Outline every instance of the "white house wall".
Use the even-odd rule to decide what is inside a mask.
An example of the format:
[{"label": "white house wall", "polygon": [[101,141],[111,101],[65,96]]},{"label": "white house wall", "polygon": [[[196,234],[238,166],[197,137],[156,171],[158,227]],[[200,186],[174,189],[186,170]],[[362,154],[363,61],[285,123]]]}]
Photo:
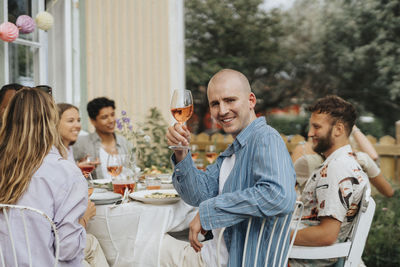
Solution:
[{"label": "white house wall", "polygon": [[136,121],[143,120],[150,107],[158,107],[167,121],[171,120],[169,105],[172,89],[183,89],[184,85],[183,15],[183,0],[85,0],[86,78],[87,100],[102,96],[106,96],[116,100],[117,111],[125,110]]}]

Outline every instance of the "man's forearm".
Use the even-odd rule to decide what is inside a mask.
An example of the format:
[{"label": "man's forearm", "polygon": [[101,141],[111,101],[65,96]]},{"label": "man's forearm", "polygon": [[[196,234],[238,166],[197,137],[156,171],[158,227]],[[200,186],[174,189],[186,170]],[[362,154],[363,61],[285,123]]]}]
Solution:
[{"label": "man's forearm", "polygon": [[330,218],[326,218],[322,220],[320,225],[312,226],[302,229],[298,231],[294,243],[295,245],[306,246],[326,246],[334,244],[336,241],[340,230],[341,222],[335,219]]}]

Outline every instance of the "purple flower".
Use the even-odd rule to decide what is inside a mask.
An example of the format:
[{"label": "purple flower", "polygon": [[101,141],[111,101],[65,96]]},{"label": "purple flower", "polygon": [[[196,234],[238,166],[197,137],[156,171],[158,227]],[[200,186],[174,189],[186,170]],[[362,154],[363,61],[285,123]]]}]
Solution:
[{"label": "purple flower", "polygon": [[129,125],[128,128],[131,132],[133,129],[132,125]]},{"label": "purple flower", "polygon": [[122,130],[123,126],[119,120],[116,121],[117,125],[117,128],[120,130]]},{"label": "purple flower", "polygon": [[129,123],[130,121],[130,119],[125,117],[123,119],[124,124],[125,123]]},{"label": "purple flower", "polygon": [[125,112],[127,111],[122,110],[121,113],[124,117],[127,113]]}]

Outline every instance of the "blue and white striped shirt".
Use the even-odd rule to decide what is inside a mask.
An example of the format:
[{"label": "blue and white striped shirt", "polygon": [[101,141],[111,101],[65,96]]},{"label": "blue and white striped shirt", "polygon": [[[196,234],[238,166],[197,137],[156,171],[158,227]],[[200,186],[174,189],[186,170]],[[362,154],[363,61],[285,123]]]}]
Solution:
[{"label": "blue and white striped shirt", "polygon": [[[214,164],[208,166],[205,172],[199,170],[195,167],[190,155],[176,165],[173,177],[173,184],[184,201],[193,206],[199,206],[200,219],[202,226],[205,230],[227,227],[224,237],[229,253],[229,266],[240,266],[241,262],[248,219],[253,216],[253,223],[250,231],[248,245],[250,249],[246,258],[246,266],[253,265],[255,250],[262,220],[266,217],[267,221],[263,233],[263,239],[259,256],[257,266],[264,266],[265,257],[267,247],[262,245],[268,242],[273,222],[276,217],[281,218],[286,214],[293,211],[296,199],[295,188],[295,174],[291,160],[285,144],[277,131],[266,124],[264,117],[255,120],[239,133],[234,141],[218,158]],[[236,157],[235,164],[224,186],[222,194],[218,195],[219,179],[220,168],[224,158],[232,155],[234,153]],[[288,249],[277,246],[279,240],[276,234],[272,244],[271,254],[277,249]],[[289,227],[289,223],[283,225],[283,220],[279,220],[277,227]],[[272,261],[266,266],[272,266],[273,257],[269,257]]]}]

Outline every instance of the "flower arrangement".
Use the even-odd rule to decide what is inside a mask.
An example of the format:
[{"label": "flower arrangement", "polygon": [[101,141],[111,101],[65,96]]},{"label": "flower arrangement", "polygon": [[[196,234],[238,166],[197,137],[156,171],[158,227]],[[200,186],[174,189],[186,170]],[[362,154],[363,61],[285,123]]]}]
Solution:
[{"label": "flower arrangement", "polygon": [[119,134],[123,135],[127,140],[133,144],[133,152],[136,156],[137,161],[136,165],[141,168],[145,172],[149,172],[152,170],[156,170],[161,173],[171,172],[170,151],[165,137],[168,125],[163,118],[159,110],[155,107],[150,109],[149,114],[146,118],[144,123],[138,124],[134,127],[130,119],[127,115],[126,111],[121,112],[121,118],[117,119],[117,127]]}]

